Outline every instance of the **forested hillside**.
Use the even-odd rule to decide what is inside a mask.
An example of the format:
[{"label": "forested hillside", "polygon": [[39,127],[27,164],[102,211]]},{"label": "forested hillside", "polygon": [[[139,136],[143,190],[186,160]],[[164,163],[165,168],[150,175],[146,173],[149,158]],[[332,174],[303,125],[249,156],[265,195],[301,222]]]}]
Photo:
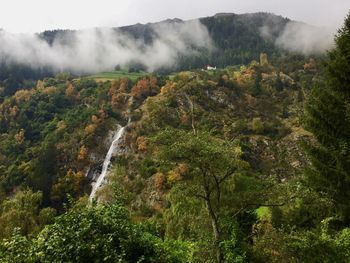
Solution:
[{"label": "forested hillside", "polygon": [[[167,240],[183,240],[188,253],[193,253],[194,261],[201,259],[212,260],[217,252],[218,257],[250,259],[271,256],[269,248],[261,256],[258,247],[265,237],[264,228],[271,226],[273,213],[278,213],[279,224],[297,223],[299,211],[293,201],[296,189],[313,200],[317,198],[316,194],[309,196],[307,190],[298,186],[298,179],[308,161],[299,143],[303,140],[310,141],[312,136],[301,127],[301,114],[304,102],[314,84],[323,82],[321,66],[313,59],[305,60],[301,65],[299,60],[290,62],[299,69],[288,75],[269,63],[267,55],[262,54],[259,62],[254,61],[246,66],[229,67],[214,71],[187,71],[165,76],[149,75],[133,82],[128,78],[97,82],[91,78],[73,79],[67,74],[61,74],[38,82],[35,88],[18,91],[1,104],[1,198],[1,238],[9,238],[15,229],[20,228],[17,233],[30,237],[36,234],[58,214],[65,213],[76,199],[86,204],[92,177],[100,172],[101,166],[111,140],[110,133],[116,130],[118,124],[127,127],[123,142],[124,153],[113,159],[113,170],[108,174],[109,182],[97,192],[97,199],[108,207],[113,203],[127,207],[133,221],[146,222],[156,228],[156,232],[145,232]],[[88,213],[94,218],[95,209],[110,209],[106,208],[93,208],[87,212],[78,207],[56,219],[61,228],[67,227],[81,213]],[[20,242],[34,242],[35,249],[44,250],[36,241],[24,240]],[[12,243],[4,243],[3,253],[8,253]],[[54,224],[50,229],[45,231],[59,231]],[[73,255],[68,253],[62,263]],[[282,204],[288,204],[288,209],[283,208]],[[100,245],[106,245],[102,237]],[[251,247],[252,241],[257,247]]]}]

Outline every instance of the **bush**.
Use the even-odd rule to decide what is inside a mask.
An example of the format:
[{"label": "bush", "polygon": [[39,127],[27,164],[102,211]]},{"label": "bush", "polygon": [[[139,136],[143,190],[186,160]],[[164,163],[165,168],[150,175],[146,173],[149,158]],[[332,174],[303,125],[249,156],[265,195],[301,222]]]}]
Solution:
[{"label": "bush", "polygon": [[126,209],[118,205],[100,206],[92,206],[88,207],[76,206],[66,213],[58,217],[55,223],[46,227],[39,235],[32,240],[23,237],[16,231],[12,238],[0,244],[0,256],[3,262],[9,262],[13,263],[22,262],[155,262],[159,263],[171,262],[178,263],[191,261],[194,247],[189,243],[185,242],[168,240],[164,241],[153,234],[147,232],[137,225],[131,223]]}]

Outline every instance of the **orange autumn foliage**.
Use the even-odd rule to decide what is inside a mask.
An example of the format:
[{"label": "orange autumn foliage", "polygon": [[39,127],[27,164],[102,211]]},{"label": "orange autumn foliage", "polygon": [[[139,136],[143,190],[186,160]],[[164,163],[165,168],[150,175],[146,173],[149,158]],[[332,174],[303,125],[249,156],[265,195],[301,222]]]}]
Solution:
[{"label": "orange autumn foliage", "polygon": [[123,78],[120,83],[119,90],[117,91],[121,92],[125,92],[123,93],[127,92],[129,84],[129,82],[128,78]]},{"label": "orange autumn foliage", "polygon": [[97,128],[97,125],[95,124],[90,124],[86,126],[84,130],[85,130],[86,134],[90,135],[94,134]]},{"label": "orange autumn foliage", "polygon": [[57,183],[53,185],[52,190],[51,198],[52,200],[57,202],[61,202],[66,198],[67,194],[68,193],[72,195],[74,197],[82,196],[84,193],[84,187],[85,181],[86,179],[84,175],[81,171],[75,172],[74,171],[70,169],[66,174],[64,177],[59,178]]},{"label": "orange autumn foliage", "polygon": [[86,160],[87,158],[88,152],[87,148],[83,145],[84,146],[81,146],[79,151],[78,154],[78,160]]},{"label": "orange autumn foliage", "polygon": [[99,120],[97,116],[96,115],[92,115],[91,118],[92,123],[97,124],[99,123]]},{"label": "orange autumn foliage", "polygon": [[112,96],[118,93],[118,89],[120,84],[119,85],[119,80],[113,80],[111,84],[111,86],[108,93],[110,95],[108,96]]},{"label": "orange autumn foliage", "polygon": [[154,175],[154,183],[155,187],[159,190],[163,189],[166,182],[166,176],[162,173],[159,172]]},{"label": "orange autumn foliage", "polygon": [[144,136],[141,136],[137,138],[136,143],[137,147],[139,151],[143,151],[147,150],[147,144],[146,140]]},{"label": "orange autumn foliage", "polygon": [[154,92],[156,92],[157,86],[157,79],[154,77],[150,77],[149,79],[145,78],[138,81],[134,86],[131,91],[131,95],[135,98],[141,99],[139,98],[144,98],[150,95]]},{"label": "orange autumn foliage", "polygon": [[111,99],[111,102],[113,109],[120,109],[126,102],[126,98],[124,94],[118,93],[119,94],[114,94]]},{"label": "orange autumn foliage", "polygon": [[181,114],[180,118],[180,122],[183,124],[185,124],[189,122],[189,117],[186,113],[182,113],[184,114]]},{"label": "orange autumn foliage", "polygon": [[188,172],[189,168],[187,164],[182,163],[180,164],[179,165],[176,170],[177,170],[178,173],[182,176],[183,176]]}]

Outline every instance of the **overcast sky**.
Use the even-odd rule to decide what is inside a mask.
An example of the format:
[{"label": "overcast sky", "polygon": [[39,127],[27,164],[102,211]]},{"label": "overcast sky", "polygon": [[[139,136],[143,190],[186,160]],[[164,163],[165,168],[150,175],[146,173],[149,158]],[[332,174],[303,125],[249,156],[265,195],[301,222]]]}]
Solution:
[{"label": "overcast sky", "polygon": [[350,0],[229,0],[0,0],[0,27],[8,31],[16,33],[21,32],[39,32],[48,29],[78,29],[104,26],[108,27],[113,26],[120,26],[138,23],[154,22],[168,18],[174,18],[189,19],[212,15],[219,12],[227,12],[242,13],[262,11],[270,12],[294,19],[321,26],[339,27],[342,23],[345,16],[350,11]]}]

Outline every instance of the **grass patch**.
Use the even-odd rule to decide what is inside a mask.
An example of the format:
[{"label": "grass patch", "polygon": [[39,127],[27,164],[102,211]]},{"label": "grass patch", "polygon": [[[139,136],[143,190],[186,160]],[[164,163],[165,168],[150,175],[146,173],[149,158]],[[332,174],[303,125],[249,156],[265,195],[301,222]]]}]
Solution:
[{"label": "grass patch", "polygon": [[260,220],[267,220],[271,219],[271,212],[269,208],[270,207],[266,207],[263,206],[259,207],[259,208],[255,210],[257,217]]},{"label": "grass patch", "polygon": [[105,81],[117,79],[122,78],[128,78],[132,80],[133,81],[137,80],[139,78],[148,74],[147,72],[137,72],[119,71],[113,71],[111,72],[103,72],[93,75],[86,77],[89,78],[94,79],[97,81]]}]

